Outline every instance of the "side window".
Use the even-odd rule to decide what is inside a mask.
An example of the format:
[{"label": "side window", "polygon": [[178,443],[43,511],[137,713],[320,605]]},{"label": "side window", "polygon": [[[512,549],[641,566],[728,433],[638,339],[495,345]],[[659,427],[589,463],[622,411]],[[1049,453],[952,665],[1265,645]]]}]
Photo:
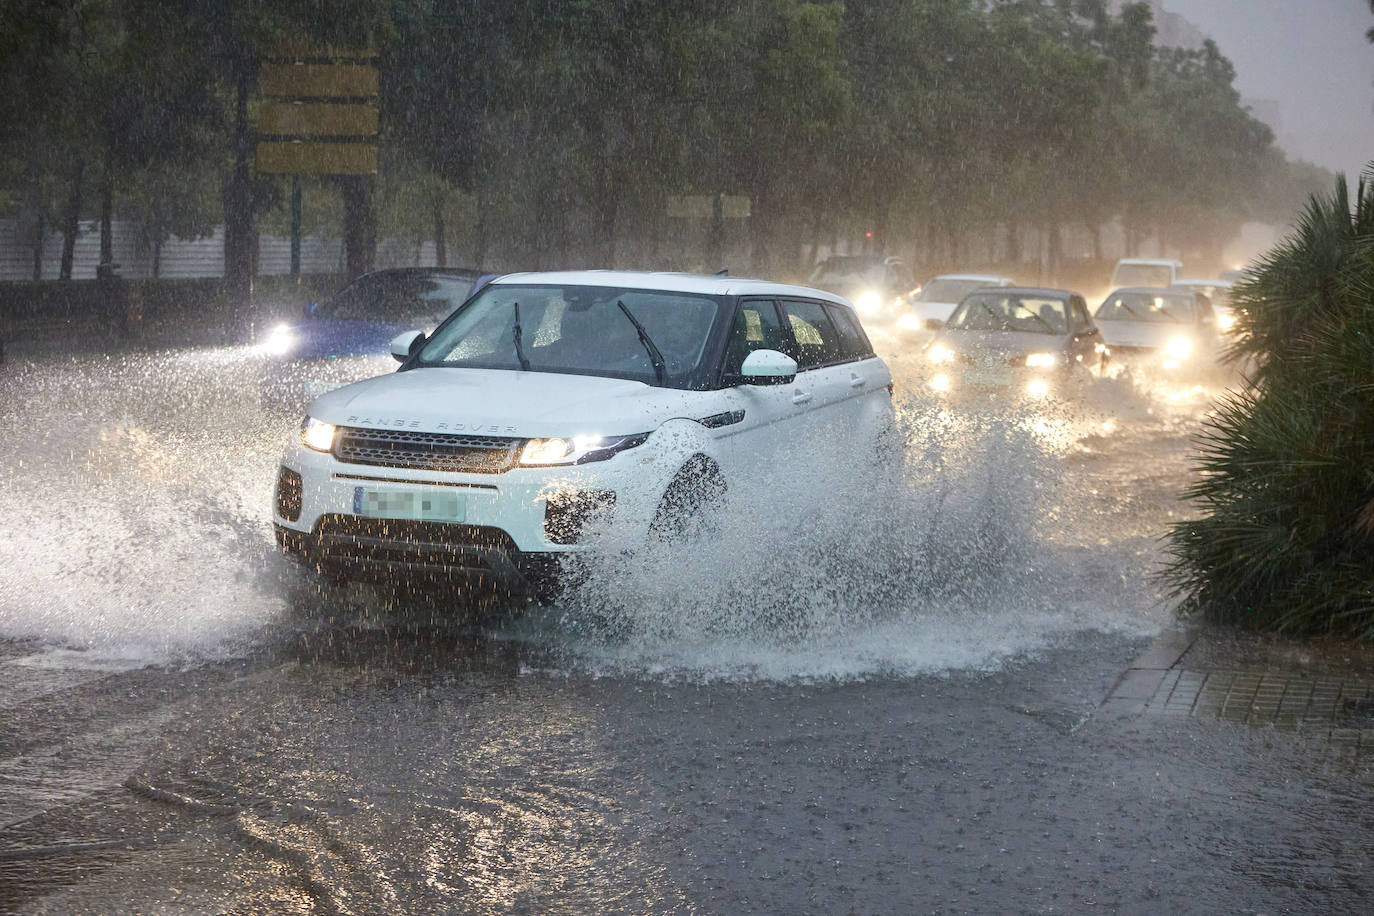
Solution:
[{"label": "side window", "polygon": [[739,376],[745,358],[755,350],[768,349],[789,352],[791,348],[783,329],[775,304],[772,300],[744,300],[738,307],[726,346],[723,369],[725,377]]},{"label": "side window", "polygon": [[1071,314],[1072,330],[1076,332],[1087,329],[1090,325],[1090,321],[1088,316],[1085,302],[1080,298],[1075,296],[1071,301]]},{"label": "side window", "polygon": [[838,333],[821,304],[817,302],[792,300],[783,303],[797,347],[797,360],[800,370],[843,360]]},{"label": "side window", "polygon": [[838,335],[841,359],[853,361],[870,358],[874,355],[872,349],[863,332],[856,316],[848,309],[842,306],[827,303],[824,307],[835,327]]}]

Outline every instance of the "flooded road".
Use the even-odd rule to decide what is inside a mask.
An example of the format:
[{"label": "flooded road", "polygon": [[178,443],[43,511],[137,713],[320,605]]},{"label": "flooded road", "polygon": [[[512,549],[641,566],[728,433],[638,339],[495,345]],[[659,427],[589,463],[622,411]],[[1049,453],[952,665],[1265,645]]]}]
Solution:
[{"label": "flooded road", "polygon": [[1094,714],[1122,671],[1173,618],[1153,574],[1188,471],[1188,448],[1212,391],[1122,378],[1096,381],[1071,408],[952,409],[922,390],[914,357],[890,352],[902,410],[902,466],[870,472],[818,459],[754,487],[739,485],[716,538],[689,551],[592,558],[593,579],[555,604],[512,619],[493,606],[322,586],[279,557],[271,540],[269,508],[277,457],[300,417],[258,407],[255,361],[241,350],[15,360],[0,383],[0,570],[0,912],[485,913],[1330,912],[1364,909],[1373,891],[1374,789],[1367,758],[1340,754],[1305,735],[1183,719],[1111,719]]}]

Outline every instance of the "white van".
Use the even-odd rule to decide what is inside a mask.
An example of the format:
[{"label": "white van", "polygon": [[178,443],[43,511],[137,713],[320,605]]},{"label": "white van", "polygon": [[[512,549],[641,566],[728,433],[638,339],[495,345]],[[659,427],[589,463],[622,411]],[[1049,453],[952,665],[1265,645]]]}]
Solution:
[{"label": "white van", "polygon": [[1123,258],[1117,262],[1110,283],[1110,289],[1131,288],[1164,288],[1173,286],[1181,274],[1182,264],[1179,260],[1165,259]]}]

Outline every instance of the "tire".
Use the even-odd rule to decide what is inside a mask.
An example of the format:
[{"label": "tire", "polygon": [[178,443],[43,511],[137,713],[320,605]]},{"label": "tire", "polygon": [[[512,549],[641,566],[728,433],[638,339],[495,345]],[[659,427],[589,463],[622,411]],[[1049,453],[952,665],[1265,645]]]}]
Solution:
[{"label": "tire", "polygon": [[687,461],[668,486],[660,502],[650,527],[650,534],[661,542],[680,543],[711,535],[717,528],[718,515],[723,511],[727,489],[724,478],[715,462],[703,455],[697,454]]}]

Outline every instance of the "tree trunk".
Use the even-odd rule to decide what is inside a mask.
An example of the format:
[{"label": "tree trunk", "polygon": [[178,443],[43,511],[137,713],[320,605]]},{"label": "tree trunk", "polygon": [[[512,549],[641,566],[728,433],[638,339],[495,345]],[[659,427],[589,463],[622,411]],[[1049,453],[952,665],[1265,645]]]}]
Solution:
[{"label": "tree trunk", "polygon": [[153,256],[151,268],[151,276],[156,279],[160,277],[160,265],[162,250],[164,242],[160,238],[153,244]]},{"label": "tree trunk", "polygon": [[436,194],[433,199],[434,242],[436,266],[441,267],[447,267],[446,227],[443,212],[443,200],[442,195]]},{"label": "tree trunk", "polygon": [[1046,226],[1047,246],[1047,272],[1051,282],[1057,282],[1058,271],[1062,260],[1062,248],[1061,227],[1058,222],[1052,221]]},{"label": "tree trunk", "polygon": [[253,328],[254,234],[254,204],[249,164],[252,147],[252,137],[249,130],[247,110],[251,75],[251,61],[240,60],[236,89],[235,138],[235,156],[231,175],[224,188],[224,281],[235,330],[238,334],[251,338]]},{"label": "tree trunk", "polygon": [[78,157],[70,179],[69,192],[63,219],[62,231],[63,235],[63,246],[60,264],[60,280],[72,280],[74,249],[79,230],[79,215],[81,203],[82,181],[84,169],[84,158]]},{"label": "tree trunk", "polygon": [[1007,224],[1007,261],[1012,264],[1020,264],[1022,260],[1022,250],[1019,227],[1015,220],[1009,220]]},{"label": "tree trunk", "polygon": [[112,219],[113,213],[113,180],[110,156],[108,149],[105,156],[102,180],[99,224],[100,228],[100,264],[111,264],[113,259]]},{"label": "tree trunk", "polygon": [[475,186],[475,200],[476,222],[474,228],[474,266],[481,270],[487,270],[488,248],[488,225],[487,214],[489,203],[484,176],[479,174],[476,179]]},{"label": "tree trunk", "polygon": [[35,216],[34,232],[32,238],[31,248],[32,254],[32,279],[38,281],[42,279],[43,255],[43,246],[46,226],[42,212],[37,212]]},{"label": "tree trunk", "polygon": [[350,277],[355,277],[373,270],[376,259],[376,235],[375,216],[373,208],[372,181],[371,176],[345,176],[340,179],[344,205],[344,238],[346,270]]}]

